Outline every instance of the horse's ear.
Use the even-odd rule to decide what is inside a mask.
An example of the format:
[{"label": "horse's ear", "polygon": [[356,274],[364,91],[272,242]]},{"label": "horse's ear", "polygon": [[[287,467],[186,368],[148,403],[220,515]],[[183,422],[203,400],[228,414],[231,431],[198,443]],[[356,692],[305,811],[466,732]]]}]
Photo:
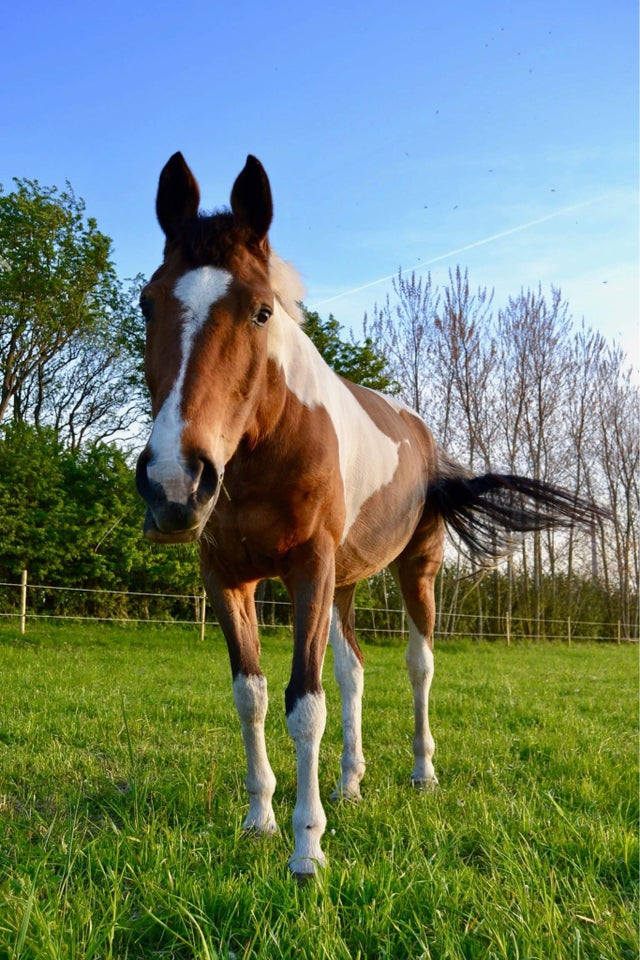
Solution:
[{"label": "horse's ear", "polygon": [[160,174],[156,203],[156,212],[159,223],[169,243],[175,239],[183,224],[197,214],[200,197],[198,185],[181,153],[177,152],[169,160]]},{"label": "horse's ear", "polygon": [[237,223],[248,229],[254,241],[263,246],[266,240],[273,216],[273,208],[271,190],[267,175],[260,161],[253,156],[249,154],[244,168],[238,176],[233,186],[231,194],[231,208]]}]

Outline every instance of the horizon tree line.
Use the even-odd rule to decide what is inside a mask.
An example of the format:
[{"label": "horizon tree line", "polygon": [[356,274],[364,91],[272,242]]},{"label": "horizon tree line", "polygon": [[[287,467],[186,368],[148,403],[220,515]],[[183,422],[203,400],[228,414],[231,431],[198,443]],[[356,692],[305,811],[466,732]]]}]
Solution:
[{"label": "horizon tree line", "polygon": [[[611,510],[614,518],[587,531],[537,533],[517,546],[511,560],[490,575],[491,589],[470,591],[478,611],[525,610],[533,632],[550,611],[574,615],[590,605],[601,619],[620,619],[628,636],[637,631],[640,431],[640,392],[625,352],[583,322],[575,324],[559,288],[522,290],[497,307],[489,287],[471,287],[467,271],[458,265],[441,288],[427,275],[397,273],[391,295],[364,317],[364,340],[345,335],[338,320],[306,310],[307,332],[335,371],[368,386],[393,392],[424,417],[442,447],[477,473],[490,469],[533,475],[591,497]],[[138,581],[150,585],[146,562],[159,589],[179,593],[197,576],[195,553],[180,556],[179,562],[149,552],[140,535],[142,507],[135,502],[130,456],[149,415],[142,373],[143,327],[135,307],[142,278],[121,283],[111,261],[111,240],[101,233],[68,183],[64,191],[16,179],[14,191],[0,194],[0,523],[14,538],[0,550],[0,581],[18,573],[17,564],[35,567],[60,584],[72,569],[77,582],[121,581],[134,591]],[[463,557],[450,553],[441,582],[441,609],[461,603],[460,578],[470,572]],[[79,560],[91,538],[69,535],[74,496],[86,532],[96,520],[93,565]],[[377,579],[360,593],[364,603],[388,602],[394,587]],[[43,543],[41,530],[34,530],[40,502],[48,520],[68,527]],[[56,463],[28,470],[20,450]],[[109,485],[116,514],[109,519]],[[105,487],[97,496],[96,471]],[[59,562],[53,562],[52,545],[60,552]],[[118,543],[112,562],[104,559]]]}]

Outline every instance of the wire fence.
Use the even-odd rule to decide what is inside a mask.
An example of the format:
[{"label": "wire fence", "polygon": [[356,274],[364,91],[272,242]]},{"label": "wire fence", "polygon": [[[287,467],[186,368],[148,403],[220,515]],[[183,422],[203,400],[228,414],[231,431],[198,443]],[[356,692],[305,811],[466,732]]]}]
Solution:
[{"label": "wire fence", "polygon": [[[206,625],[219,626],[208,605],[204,593],[184,594],[164,594],[91,588],[63,587],[29,583],[25,570],[20,583],[0,582],[0,617],[18,620],[21,634],[26,632],[28,621],[66,621],[129,624],[171,624],[194,625],[204,640]],[[464,637],[507,643],[524,639],[539,639],[561,641],[569,644],[595,640],[613,643],[638,642],[638,636],[624,629],[621,622],[604,624],[600,621],[567,618],[536,620],[533,624],[530,617],[512,616],[510,610],[501,615],[456,613],[453,628],[444,628],[437,623],[435,633],[438,641]],[[355,608],[355,628],[361,636],[372,642],[398,642],[409,635],[404,609],[368,606]],[[292,626],[292,608],[289,602],[272,599],[255,603],[261,629],[280,629]],[[129,612],[132,605],[141,612],[139,616]],[[90,610],[94,601],[102,612]]]}]

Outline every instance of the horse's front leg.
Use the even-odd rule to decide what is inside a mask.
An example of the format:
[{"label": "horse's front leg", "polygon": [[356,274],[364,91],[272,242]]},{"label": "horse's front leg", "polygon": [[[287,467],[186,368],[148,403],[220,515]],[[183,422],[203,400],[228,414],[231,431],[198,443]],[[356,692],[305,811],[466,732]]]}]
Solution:
[{"label": "horse's front leg", "polygon": [[315,543],[305,562],[287,583],[293,599],[294,611],[294,654],[290,682],[285,693],[285,701],[288,730],[295,744],[297,767],[297,797],[293,817],[295,848],[289,860],[290,870],[301,881],[314,875],[318,867],[325,866],[325,857],[321,848],[321,839],[326,826],[326,818],[320,797],[318,773],[319,749],[326,722],[325,696],[321,681],[322,669],[328,636],[335,577],[333,546],[323,552]]},{"label": "horse's front leg", "polygon": [[248,585],[233,589],[223,588],[205,575],[208,595],[219,619],[228,646],[233,678],[233,698],[240,720],[247,764],[246,787],[249,799],[249,810],[242,828],[261,834],[270,834],[278,831],[272,804],[276,781],[267,756],[264,726],[268,705],[267,682],[259,666],[260,646],[254,599],[255,585]]},{"label": "horse's front leg", "polygon": [[272,798],[277,784],[267,756],[264,728],[264,723],[268,706],[267,681],[263,675],[239,673],[234,679],[233,686],[234,702],[239,715],[247,762],[247,774],[245,783],[249,799],[249,810],[242,829],[263,834],[270,834],[278,831],[272,804]]}]

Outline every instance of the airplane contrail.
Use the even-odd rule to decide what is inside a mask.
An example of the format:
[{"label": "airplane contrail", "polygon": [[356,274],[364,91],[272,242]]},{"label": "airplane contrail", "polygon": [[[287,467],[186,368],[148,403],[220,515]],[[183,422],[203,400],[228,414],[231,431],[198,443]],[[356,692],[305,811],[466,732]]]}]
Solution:
[{"label": "airplane contrail", "polygon": [[[554,212],[492,235],[488,237],[475,241],[422,262],[408,269],[412,271],[419,270],[431,265],[459,254],[531,228],[537,225],[582,208],[602,199],[602,197],[596,197],[563,208]],[[311,310],[325,305],[352,294],[357,293],[393,279],[397,276],[397,272],[377,279],[367,283],[316,302],[310,305]]]}]

